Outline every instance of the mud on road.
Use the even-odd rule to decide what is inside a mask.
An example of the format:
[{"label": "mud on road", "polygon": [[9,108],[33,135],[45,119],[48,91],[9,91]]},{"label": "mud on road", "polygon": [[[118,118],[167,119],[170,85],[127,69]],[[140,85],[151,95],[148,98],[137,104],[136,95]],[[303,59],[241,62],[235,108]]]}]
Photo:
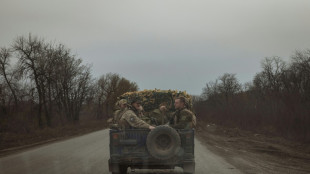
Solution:
[{"label": "mud on road", "polygon": [[214,124],[207,124],[203,125],[199,125],[196,132],[196,135],[201,142],[212,152],[220,156],[244,173],[302,173],[300,174],[310,173],[310,145],[289,141],[279,137],[270,136],[270,137],[236,129],[230,129],[221,127]]}]

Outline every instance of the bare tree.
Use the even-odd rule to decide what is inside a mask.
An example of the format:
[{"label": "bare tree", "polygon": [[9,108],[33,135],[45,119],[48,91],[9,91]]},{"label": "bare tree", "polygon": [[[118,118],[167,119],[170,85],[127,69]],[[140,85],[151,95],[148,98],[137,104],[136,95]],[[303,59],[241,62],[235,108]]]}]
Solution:
[{"label": "bare tree", "polygon": [[220,91],[219,90],[218,80],[213,81],[215,82],[212,81],[208,82],[204,88],[203,87],[203,91],[201,97],[205,100],[212,100],[215,96],[219,95]]},{"label": "bare tree", "polygon": [[51,57],[49,61],[53,63],[52,68],[48,69],[49,74],[47,78],[48,84],[48,95],[51,101],[55,101],[59,112],[60,113],[64,112],[65,116],[68,121],[78,121],[82,105],[86,98],[90,89],[91,84],[91,80],[90,67],[81,64],[83,60],[79,59],[76,59],[65,46],[60,44],[49,53]]},{"label": "bare tree", "polygon": [[234,74],[225,73],[225,74],[220,77],[219,78],[220,83],[219,84],[219,92],[225,95],[225,98],[228,99],[228,97],[233,95],[239,92],[241,92],[241,85],[238,81]]},{"label": "bare tree", "polygon": [[97,104],[98,108],[97,117],[101,117],[103,110],[105,110],[105,116],[109,116],[109,115],[113,109],[115,103],[118,97],[124,93],[130,91],[135,91],[139,90],[137,84],[117,75],[119,74],[108,73],[108,74],[101,76],[97,83],[98,85],[97,90],[98,88],[96,100],[99,102]]},{"label": "bare tree", "polygon": [[[36,87],[36,88],[38,95],[38,114],[37,116],[39,127],[43,128],[42,113],[42,107],[44,104],[45,111],[47,110],[46,107],[45,97],[44,84],[44,77],[43,75],[44,71],[41,65],[45,63],[44,58],[44,52],[43,52],[45,45],[44,46],[44,41],[32,36],[33,35],[29,34],[28,38],[22,37],[18,37],[15,41],[13,47],[13,48],[17,55],[19,59],[19,61],[20,69],[29,77],[34,80]],[[50,125],[50,118],[46,112],[47,122],[47,124]]]},{"label": "bare tree", "polygon": [[262,78],[265,78],[267,83],[266,86],[267,84],[266,88],[274,92],[279,92],[283,90],[283,86],[282,75],[286,68],[286,63],[279,57],[272,57],[268,58],[265,58],[262,63],[262,67],[263,69],[262,74]]},{"label": "bare tree", "polygon": [[[18,101],[16,93],[14,87],[13,89],[13,85],[14,85],[12,81],[14,77],[14,72],[11,72],[10,74],[9,69],[11,68],[10,65],[11,52],[10,50],[5,48],[1,48],[0,51],[0,75],[2,75],[13,96],[14,98],[15,106],[19,105],[18,104]],[[11,71],[13,71],[12,69]]]},{"label": "bare tree", "polygon": [[205,100],[207,100],[214,105],[218,103],[224,103],[224,101],[227,105],[228,103],[229,98],[242,91],[242,85],[240,84],[235,76],[235,74],[231,74],[225,73],[224,75],[220,76],[217,80],[208,82],[203,89],[203,91],[201,97]]},{"label": "bare tree", "polygon": [[287,81],[291,82],[290,83],[286,85],[296,90],[307,100],[310,100],[310,49],[303,51],[296,51],[292,58],[291,66],[289,68],[289,73]]}]

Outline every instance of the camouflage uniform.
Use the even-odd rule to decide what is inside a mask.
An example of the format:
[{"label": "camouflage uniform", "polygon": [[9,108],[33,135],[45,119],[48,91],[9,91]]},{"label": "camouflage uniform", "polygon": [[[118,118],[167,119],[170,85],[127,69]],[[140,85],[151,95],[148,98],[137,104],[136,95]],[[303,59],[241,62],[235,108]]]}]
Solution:
[{"label": "camouflage uniform", "polygon": [[178,110],[173,114],[173,120],[171,120],[170,125],[172,127],[176,129],[190,129],[195,127],[196,125],[196,116],[189,110],[185,108]]},{"label": "camouflage uniform", "polygon": [[126,109],[120,109],[116,110],[113,114],[113,123],[117,124],[119,121],[120,117],[124,112]]},{"label": "camouflage uniform", "polygon": [[119,125],[122,129],[135,128],[141,128],[148,129],[150,125],[145,122],[137,116],[135,112],[131,109],[125,109],[125,111],[120,116]]},{"label": "camouflage uniform", "polygon": [[152,123],[158,125],[163,125],[167,123],[168,123],[168,122],[170,118],[169,113],[167,112],[163,112],[159,110],[161,109],[154,109],[153,111],[148,114],[150,115],[148,115]]},{"label": "camouflage uniform", "polygon": [[114,111],[113,116],[113,123],[116,123],[117,124],[120,118],[120,116],[125,110],[125,108],[121,108],[120,105],[121,104],[127,104],[127,101],[123,99],[119,101],[115,104],[115,106],[116,110]]},{"label": "camouflage uniform", "polygon": [[142,118],[144,115],[142,110],[138,110],[133,107],[132,108],[132,109],[137,116],[142,119]]},{"label": "camouflage uniform", "polygon": [[140,117],[141,119],[142,120],[148,124],[151,124],[151,121],[149,117],[144,115],[143,115]]},{"label": "camouflage uniform", "polygon": [[144,115],[144,114],[143,110],[138,110],[136,109],[132,106],[130,106],[131,109],[137,116],[138,117],[145,122],[149,124],[151,123],[150,118],[148,116]]}]

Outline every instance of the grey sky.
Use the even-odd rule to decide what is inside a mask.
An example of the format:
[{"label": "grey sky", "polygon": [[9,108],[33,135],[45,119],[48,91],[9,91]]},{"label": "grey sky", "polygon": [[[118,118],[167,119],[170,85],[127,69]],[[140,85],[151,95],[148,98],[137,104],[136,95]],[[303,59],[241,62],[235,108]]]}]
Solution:
[{"label": "grey sky", "polygon": [[45,39],[63,43],[87,63],[93,64],[92,74],[96,77],[109,72],[118,73],[130,80],[137,82],[141,90],[158,88],[163,89],[172,89],[185,90],[191,94],[200,94],[206,82],[213,80],[224,73],[236,73],[241,83],[251,81],[256,72],[260,72],[260,62],[264,57],[279,56],[288,59],[296,49],[301,50],[310,48],[310,0],[205,0],[201,1],[187,0],[129,0],[125,1],[109,0],[55,0],[51,1],[43,0],[0,0],[0,47],[9,46],[17,36],[26,35],[30,32]]}]

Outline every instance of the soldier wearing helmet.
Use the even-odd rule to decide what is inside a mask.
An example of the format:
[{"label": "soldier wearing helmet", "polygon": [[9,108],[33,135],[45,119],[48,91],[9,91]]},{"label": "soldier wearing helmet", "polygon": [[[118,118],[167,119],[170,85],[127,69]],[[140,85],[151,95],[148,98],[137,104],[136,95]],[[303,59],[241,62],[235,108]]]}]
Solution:
[{"label": "soldier wearing helmet", "polygon": [[125,109],[125,111],[121,114],[120,115],[119,121],[119,125],[122,129],[135,128],[153,129],[155,128],[144,121],[138,116],[141,105],[141,103],[139,99],[136,98],[131,101],[131,106]]},{"label": "soldier wearing helmet", "polygon": [[116,102],[115,106],[116,110],[113,114],[113,123],[118,123],[120,116],[125,110],[126,109],[128,104],[126,103],[128,103],[126,99],[122,99],[120,100],[117,102]]}]

